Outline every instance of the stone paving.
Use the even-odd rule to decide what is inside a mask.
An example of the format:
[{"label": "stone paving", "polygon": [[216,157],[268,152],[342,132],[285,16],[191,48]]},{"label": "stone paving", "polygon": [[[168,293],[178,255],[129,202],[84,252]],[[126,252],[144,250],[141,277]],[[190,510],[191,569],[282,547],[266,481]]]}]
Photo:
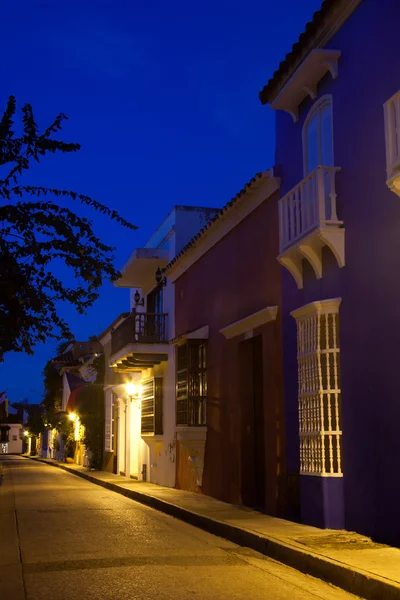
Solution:
[{"label": "stone paving", "polygon": [[51,467],[41,462],[15,456],[0,456],[0,464],[4,464],[4,481],[0,488],[0,600],[185,600],[193,598],[204,600],[288,600],[355,600],[349,593],[271,559],[251,549],[214,535],[159,510],[154,510],[121,494],[94,483],[86,477],[77,477],[69,471]]},{"label": "stone paving", "polygon": [[73,464],[57,463],[53,460],[46,460],[49,464],[57,465],[109,488],[129,496],[134,499],[221,536],[254,549],[301,570],[326,580],[362,597],[374,599],[400,599],[400,549],[374,543],[371,539],[353,532],[324,530],[265,515],[242,506],[234,506],[203,495],[142,482],[105,472],[93,471]]}]

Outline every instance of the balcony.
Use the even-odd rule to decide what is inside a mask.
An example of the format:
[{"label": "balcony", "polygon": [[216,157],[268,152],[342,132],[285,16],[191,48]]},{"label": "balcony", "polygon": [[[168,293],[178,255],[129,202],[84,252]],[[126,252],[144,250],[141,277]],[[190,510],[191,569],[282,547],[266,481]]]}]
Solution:
[{"label": "balcony", "polygon": [[280,254],[278,260],[293,276],[299,289],[303,288],[303,258],[307,259],[313,268],[317,279],[322,279],[322,246],[328,246],[333,253],[340,268],[344,266],[344,233],[343,222],[338,219],[336,204],[336,174],[341,168],[319,166],[279,201]]},{"label": "balcony", "polygon": [[163,313],[141,313],[133,312],[111,333],[111,348],[110,365],[118,372],[126,372],[141,371],[145,369],[150,368],[164,360],[168,360],[167,318],[167,314]]}]

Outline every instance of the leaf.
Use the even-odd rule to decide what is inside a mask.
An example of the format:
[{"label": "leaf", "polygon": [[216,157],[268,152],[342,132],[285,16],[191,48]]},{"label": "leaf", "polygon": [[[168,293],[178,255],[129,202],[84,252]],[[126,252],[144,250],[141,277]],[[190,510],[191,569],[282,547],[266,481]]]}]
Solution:
[{"label": "leaf", "polygon": [[[120,276],[113,266],[113,248],[100,240],[93,230],[93,223],[65,206],[60,206],[58,199],[62,197],[89,206],[125,227],[135,230],[136,226],[125,219],[116,211],[87,196],[72,190],[21,184],[20,179],[30,168],[33,161],[40,162],[49,153],[65,153],[78,152],[80,144],[60,140],[53,137],[60,130],[67,117],[62,113],[40,134],[31,105],[25,104],[22,108],[22,135],[17,136],[13,130],[16,107],[16,98],[10,95],[0,123],[0,165],[5,167],[6,176],[0,182],[0,361],[10,351],[32,353],[36,343],[49,339],[67,339],[72,337],[72,332],[60,313],[60,302],[67,302],[74,306],[79,313],[84,314],[98,297],[98,291],[104,280],[114,281]],[[74,283],[68,285],[60,278],[59,261],[68,267],[74,276]]]}]

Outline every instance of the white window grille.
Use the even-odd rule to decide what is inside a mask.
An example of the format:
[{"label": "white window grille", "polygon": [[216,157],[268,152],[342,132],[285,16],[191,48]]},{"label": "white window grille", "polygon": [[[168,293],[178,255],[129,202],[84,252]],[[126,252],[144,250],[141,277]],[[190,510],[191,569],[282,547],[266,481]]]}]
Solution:
[{"label": "white window grille", "polygon": [[389,183],[400,171],[400,90],[384,104],[385,135],[386,149],[386,162],[387,178],[389,187],[391,187]]},{"label": "white window grille", "polygon": [[109,389],[106,393],[105,404],[105,435],[104,452],[113,452],[114,448],[114,395]]},{"label": "white window grille", "polygon": [[111,425],[110,423],[111,428],[110,449],[111,452],[114,452],[115,448],[115,406],[116,398],[114,394],[112,394],[111,403]]},{"label": "white window grille", "polygon": [[334,477],[343,477],[342,462],[341,395],[340,376],[339,313],[340,298],[311,303],[291,313],[297,322],[299,431],[300,441],[300,474]]}]

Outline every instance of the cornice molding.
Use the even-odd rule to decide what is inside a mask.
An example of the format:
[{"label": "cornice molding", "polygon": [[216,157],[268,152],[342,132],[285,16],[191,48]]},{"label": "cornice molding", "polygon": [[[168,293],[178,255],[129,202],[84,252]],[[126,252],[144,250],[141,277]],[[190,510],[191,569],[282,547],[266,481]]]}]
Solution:
[{"label": "cornice molding", "polygon": [[220,332],[227,340],[244,334],[270,322],[276,320],[278,306],[269,306],[242,319],[235,322],[221,329]]},{"label": "cornice molding", "polygon": [[209,327],[210,326],[206,325],[195,330],[179,335],[168,342],[172,345],[178,346],[184,344],[188,340],[192,339],[201,340],[205,340],[209,338]]},{"label": "cornice molding", "polygon": [[295,310],[290,313],[293,318],[297,321],[307,319],[314,316],[324,314],[338,314],[342,298],[333,298],[335,299],[330,299],[315,301],[305,305]]},{"label": "cornice molding", "polygon": [[[263,104],[271,103],[275,100],[289,80],[293,76],[310,53],[315,49],[324,48],[354,11],[361,2],[361,0],[342,0],[335,9],[332,10],[332,14],[326,23],[320,27],[311,40],[308,41],[303,48],[297,49],[302,43],[302,38],[308,31],[303,32],[296,44],[294,44],[292,51],[287,54],[280,67],[260,93],[260,97]],[[297,58],[289,68],[287,72],[280,73],[280,70],[284,68],[289,57],[295,50],[298,54]],[[267,92],[267,90],[271,85],[271,90]],[[277,82],[273,85],[274,80]]]}]

